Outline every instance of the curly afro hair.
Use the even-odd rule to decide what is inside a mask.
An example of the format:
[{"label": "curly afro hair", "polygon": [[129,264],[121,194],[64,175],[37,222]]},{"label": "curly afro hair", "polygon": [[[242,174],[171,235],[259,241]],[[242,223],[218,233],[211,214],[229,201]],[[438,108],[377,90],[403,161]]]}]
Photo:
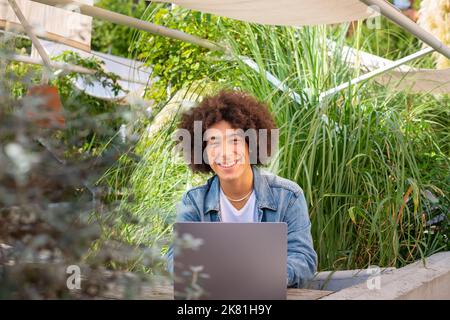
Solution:
[{"label": "curly afro hair", "polygon": [[[183,129],[188,131],[192,138],[194,135],[194,121],[201,121],[202,125],[202,137],[207,129],[213,125],[223,120],[228,122],[233,129],[241,129],[245,132],[249,129],[253,129],[258,130],[263,129],[267,129],[266,149],[268,158],[272,156],[272,130],[277,129],[273,117],[265,103],[259,101],[252,96],[241,91],[224,89],[214,95],[205,97],[197,106],[182,114],[178,128]],[[194,162],[195,139],[191,139],[190,154],[185,156],[189,163],[190,168],[194,172],[200,172],[207,173],[212,172],[211,166],[202,160],[200,164]],[[252,137],[245,136],[247,146],[256,145],[258,150],[253,150],[249,147],[250,159],[257,159],[256,165],[264,164],[260,158],[259,134],[256,134],[256,141],[252,141],[253,145],[248,143]],[[202,141],[201,154],[203,155],[206,145],[206,141]],[[256,156],[251,152],[257,152]]]}]

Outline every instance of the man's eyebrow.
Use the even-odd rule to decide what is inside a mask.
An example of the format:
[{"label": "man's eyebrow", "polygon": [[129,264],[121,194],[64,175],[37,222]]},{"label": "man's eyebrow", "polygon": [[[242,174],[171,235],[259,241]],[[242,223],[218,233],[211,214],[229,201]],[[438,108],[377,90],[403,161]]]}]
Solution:
[{"label": "man's eyebrow", "polygon": [[226,137],[237,137],[235,136],[240,137],[244,137],[244,134],[241,132],[232,132],[234,133],[227,134]]}]

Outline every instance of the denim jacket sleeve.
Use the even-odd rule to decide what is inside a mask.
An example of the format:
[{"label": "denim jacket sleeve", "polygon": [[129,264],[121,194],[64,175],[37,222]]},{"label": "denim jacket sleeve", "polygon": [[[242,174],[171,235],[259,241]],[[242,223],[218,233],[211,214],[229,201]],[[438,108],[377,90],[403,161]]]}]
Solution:
[{"label": "denim jacket sleeve", "polygon": [[308,213],[307,205],[303,191],[293,196],[288,206],[284,219],[288,226],[288,254],[287,261],[288,287],[296,287],[300,288],[305,286],[310,279],[312,279],[317,269],[317,255],[313,247],[311,232],[311,224]]},{"label": "denim jacket sleeve", "polygon": [[[200,221],[200,215],[189,196],[187,191],[183,196],[181,201],[177,204],[176,213],[176,222],[189,221]],[[173,242],[169,247],[166,255],[167,267],[167,271],[173,275]]]}]

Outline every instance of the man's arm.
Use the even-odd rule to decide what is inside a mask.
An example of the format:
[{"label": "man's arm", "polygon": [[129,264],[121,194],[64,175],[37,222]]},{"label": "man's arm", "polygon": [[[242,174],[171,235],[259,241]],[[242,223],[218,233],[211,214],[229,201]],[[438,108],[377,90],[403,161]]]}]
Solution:
[{"label": "man's arm", "polygon": [[[197,210],[189,196],[188,192],[184,193],[181,201],[177,204],[176,213],[176,222],[189,221],[201,221],[200,216]],[[169,247],[167,254],[166,252],[167,270],[173,275],[173,243]]]},{"label": "man's arm", "polygon": [[307,205],[303,191],[297,195],[299,196],[294,196],[289,205],[285,217],[285,221],[288,226],[288,252],[287,261],[288,287],[304,287],[309,280],[312,279],[317,269],[317,255],[313,247],[313,243],[311,233],[311,224],[308,213]]}]

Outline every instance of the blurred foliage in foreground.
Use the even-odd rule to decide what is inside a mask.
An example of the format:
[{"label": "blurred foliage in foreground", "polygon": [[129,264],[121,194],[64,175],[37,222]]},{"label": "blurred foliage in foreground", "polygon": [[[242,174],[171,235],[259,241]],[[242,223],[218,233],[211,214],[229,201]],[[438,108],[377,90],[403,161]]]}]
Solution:
[{"label": "blurred foliage in foreground", "polygon": [[[95,99],[77,90],[72,84],[73,74],[65,75],[52,79],[51,85],[57,87],[63,107],[64,126],[48,121],[43,125],[29,114],[36,114],[40,120],[51,120],[53,111],[41,108],[47,103],[42,97],[27,95],[28,90],[38,84],[42,68],[8,61],[7,57],[11,52],[7,39],[2,38],[0,45],[0,276],[0,299],[91,298],[105,297],[115,292],[117,297],[130,298],[138,295],[142,286],[163,282],[168,279],[163,267],[156,240],[152,247],[134,246],[124,243],[114,236],[111,231],[118,217],[132,225],[140,222],[117,206],[115,202],[105,200],[116,190],[103,186],[97,182],[107,168],[113,165],[120,155],[128,152],[134,142],[132,138],[124,139],[117,134],[120,125],[132,119],[133,108]],[[129,275],[122,272],[130,264],[138,263],[152,272]],[[79,279],[74,277],[78,268],[81,272]],[[104,234],[110,235],[106,240]]]}]

